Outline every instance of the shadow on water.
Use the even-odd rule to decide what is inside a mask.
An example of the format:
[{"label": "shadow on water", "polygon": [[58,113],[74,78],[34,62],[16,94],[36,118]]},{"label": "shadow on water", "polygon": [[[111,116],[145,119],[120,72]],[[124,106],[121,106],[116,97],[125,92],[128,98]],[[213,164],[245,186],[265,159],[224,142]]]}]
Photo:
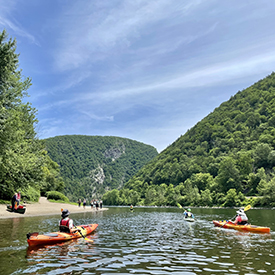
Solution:
[{"label": "shadow on water", "polygon": [[[212,223],[213,219],[227,219],[235,215],[235,209],[192,209],[197,219],[194,223],[183,221],[182,209],[170,208],[135,208],[133,212],[126,208],[111,208],[107,212],[95,213],[75,214],[71,216],[76,224],[98,223],[99,227],[91,238],[95,241],[89,244],[82,238],[58,245],[29,249],[27,248],[26,233],[36,231],[43,233],[57,231],[60,216],[38,217],[0,220],[1,243],[0,248],[0,274],[123,274],[151,274],[155,275],[164,274],[182,275],[203,274],[274,274],[275,267],[274,262],[275,249],[274,234],[261,234],[245,233],[227,229],[215,228]],[[264,210],[251,210],[248,214],[251,223],[259,225],[269,225],[274,232],[273,212]]]}]

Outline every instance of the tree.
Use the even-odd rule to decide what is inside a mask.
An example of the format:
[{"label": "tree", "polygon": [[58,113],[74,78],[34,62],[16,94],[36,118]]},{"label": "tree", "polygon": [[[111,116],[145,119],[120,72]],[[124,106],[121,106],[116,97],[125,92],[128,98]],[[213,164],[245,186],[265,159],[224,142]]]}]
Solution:
[{"label": "tree", "polygon": [[36,137],[35,129],[36,119],[36,110],[32,108],[30,103],[25,103],[21,100],[27,95],[27,90],[31,84],[31,80],[28,78],[23,79],[21,72],[18,68],[18,54],[16,54],[16,41],[11,39],[7,41],[7,35],[4,30],[0,35],[0,126],[0,197],[7,198],[17,189],[27,189],[29,185],[41,180],[43,176],[43,172],[41,168],[45,157],[42,153],[42,146]]},{"label": "tree", "polygon": [[[31,103],[22,101],[28,95],[27,91],[31,84],[31,79],[23,77],[19,68],[19,54],[16,53],[16,40],[11,39],[7,40],[7,35],[4,30],[0,35],[0,198],[10,198],[13,193],[18,190],[25,191],[30,190],[31,186],[39,190],[39,186],[45,184],[46,173],[48,163],[52,168],[47,169],[52,171],[59,168],[51,166],[53,163],[46,158],[48,157],[43,144],[36,136],[35,127],[37,123],[36,114],[36,109],[31,107]],[[63,188],[58,184],[59,191]]]},{"label": "tree", "polygon": [[219,183],[221,191],[225,193],[230,189],[234,188],[239,191],[240,187],[239,171],[238,170],[235,163],[234,159],[230,157],[225,157],[221,163],[220,166],[217,178],[217,182]]},{"label": "tree", "polygon": [[238,206],[240,205],[240,201],[237,194],[236,189],[229,189],[227,193],[225,198],[225,202],[224,202],[223,206],[233,207],[234,206]]}]

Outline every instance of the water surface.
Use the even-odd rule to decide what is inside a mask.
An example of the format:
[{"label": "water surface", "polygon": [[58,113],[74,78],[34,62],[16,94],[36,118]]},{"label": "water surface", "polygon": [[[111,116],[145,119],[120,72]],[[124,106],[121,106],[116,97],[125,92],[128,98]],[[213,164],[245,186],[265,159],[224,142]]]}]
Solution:
[{"label": "water surface", "polygon": [[234,230],[215,228],[212,223],[213,219],[228,219],[234,215],[236,210],[230,209],[192,209],[197,219],[195,223],[189,223],[183,220],[182,210],[175,208],[135,208],[132,213],[128,208],[113,208],[107,211],[95,213],[71,214],[76,224],[99,223],[97,231],[89,237],[95,242],[87,243],[83,238],[60,245],[44,247],[29,251],[26,239],[26,233],[36,231],[43,233],[57,231],[60,216],[32,217],[8,219],[0,219],[0,274],[86,274],[144,274],[161,275],[165,274],[182,275],[205,274],[275,274],[275,267],[274,258],[275,252],[274,233],[275,229],[274,218],[274,210],[251,210],[247,212],[251,223],[258,225],[269,226],[272,230],[271,234],[242,233]]}]

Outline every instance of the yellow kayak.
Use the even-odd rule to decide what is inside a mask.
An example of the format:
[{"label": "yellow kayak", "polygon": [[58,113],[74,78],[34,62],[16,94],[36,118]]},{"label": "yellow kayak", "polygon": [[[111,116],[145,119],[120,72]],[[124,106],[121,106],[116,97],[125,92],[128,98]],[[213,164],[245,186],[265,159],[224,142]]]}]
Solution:
[{"label": "yellow kayak", "polygon": [[258,233],[270,233],[270,228],[266,227],[258,226],[249,224],[245,225],[237,225],[229,221],[219,221],[213,220],[213,222],[215,226],[230,229],[235,229],[235,230],[251,232]]}]

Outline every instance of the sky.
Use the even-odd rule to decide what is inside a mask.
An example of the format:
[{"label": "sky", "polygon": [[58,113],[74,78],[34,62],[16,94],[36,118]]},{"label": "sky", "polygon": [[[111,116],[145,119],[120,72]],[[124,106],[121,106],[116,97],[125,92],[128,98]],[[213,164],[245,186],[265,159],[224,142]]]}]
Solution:
[{"label": "sky", "polygon": [[5,29],[10,37],[17,39],[17,51],[20,55],[19,60],[23,75],[32,79],[32,85],[28,92],[29,96],[26,100],[36,109],[39,122],[36,129],[38,137],[42,139],[62,135],[84,135],[117,136],[131,139],[153,146],[160,152],[170,145],[223,102],[229,100],[231,96],[269,75],[275,70],[275,1],[267,0],[256,1],[240,0],[223,1],[219,0],[56,0],[39,1],[35,0],[0,0],[0,31]]}]

